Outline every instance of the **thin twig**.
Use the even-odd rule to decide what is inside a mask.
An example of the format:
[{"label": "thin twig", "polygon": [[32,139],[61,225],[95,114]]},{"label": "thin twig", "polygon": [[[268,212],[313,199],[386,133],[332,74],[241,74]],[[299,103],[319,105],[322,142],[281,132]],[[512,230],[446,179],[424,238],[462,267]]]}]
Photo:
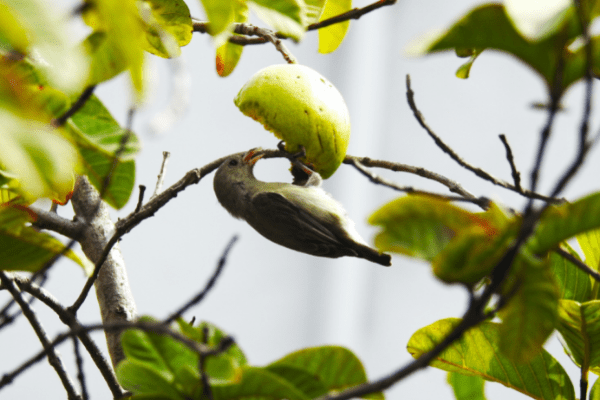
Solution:
[{"label": "thin twig", "polygon": [[[200,373],[204,397],[208,400],[213,400],[213,396],[208,374],[207,375],[205,367],[206,363],[206,356],[201,354],[199,358],[199,365],[198,365]],[[207,326],[204,326],[202,330],[203,332],[203,343],[207,345],[208,341],[209,331]]]},{"label": "thin twig", "polygon": [[[281,40],[281,36],[269,29],[258,27],[248,23],[235,23],[233,32],[239,35],[258,36],[261,40],[252,41],[243,36],[233,36],[228,40],[235,44],[243,45],[250,44],[257,44],[270,42],[275,46],[276,50],[280,52],[286,61],[291,64],[297,63],[297,60]],[[208,23],[203,21],[192,19],[193,32],[208,33]]]},{"label": "thin twig", "polygon": [[[182,343],[195,352],[207,356],[221,354],[236,342],[229,336],[225,337],[216,347],[212,348],[197,342],[172,329],[160,322],[136,321],[118,321],[108,324],[96,324],[80,326],[58,335],[50,343],[50,348],[53,349],[68,339],[74,336],[78,336],[83,332],[87,333],[98,330],[107,331],[120,331],[126,329],[135,329],[169,336]],[[5,373],[0,380],[0,389],[13,381],[18,376],[41,360],[46,356],[45,351],[42,351],[33,356],[16,369],[9,373]],[[118,399],[124,396],[114,396]]]},{"label": "thin twig", "polygon": [[80,352],[79,343],[77,337],[73,336],[72,339],[73,347],[77,369],[78,373],[77,372],[77,377],[80,384],[80,387],[82,400],[88,400],[89,397],[87,391],[87,387],[85,379],[85,375],[83,365],[83,359]]},{"label": "thin twig", "polygon": [[592,144],[588,141],[589,123],[591,112],[593,85],[593,58],[591,37],[589,31],[589,22],[586,18],[586,14],[580,0],[575,0],[576,9],[580,24],[584,41],[585,61],[585,72],[584,79],[586,84],[584,98],[584,110],[580,124],[579,135],[579,147],[577,155],[570,166],[552,191],[552,197],[556,196],[561,193],[567,184],[580,168],[583,164],[584,160],[590,149]]},{"label": "thin twig", "polygon": [[102,375],[114,397],[119,398],[125,394],[117,381],[114,371],[102,352],[91,338],[88,332],[80,330],[81,325],[75,316],[71,313],[50,293],[40,286],[33,283],[28,279],[20,275],[15,275],[14,280],[18,284],[20,289],[27,292],[50,308],[60,319],[64,323],[71,329],[81,331],[77,336],[86,349],[98,369]]},{"label": "thin twig", "polygon": [[560,248],[558,248],[554,251],[558,254],[573,264],[578,268],[595,279],[595,280],[600,281],[600,272],[596,271],[591,268],[586,264],[568,252]]},{"label": "thin twig", "polygon": [[143,205],[143,201],[146,188],[146,186],[141,184],[139,186],[139,190],[138,201],[134,212],[138,212],[141,208]]},{"label": "thin twig", "polygon": [[95,85],[89,87],[84,90],[80,96],[71,106],[64,114],[59,117],[52,120],[51,125],[55,127],[59,127],[65,124],[67,120],[83,107],[87,101],[92,95],[95,89]]},{"label": "thin twig", "polygon": [[207,283],[202,291],[187,303],[170,316],[164,321],[165,324],[169,324],[174,321],[178,318],[186,311],[190,308],[202,301],[215,284],[223,269],[226,263],[228,255],[231,249],[235,243],[239,238],[235,235],[229,242],[223,252],[220,258],[216,268],[213,274]]},{"label": "thin twig", "polygon": [[512,150],[504,134],[500,134],[499,137],[503,144],[505,148],[507,161],[508,161],[510,166],[515,188],[519,191],[523,191],[523,188],[521,186],[521,180],[520,173],[516,167]]},{"label": "thin twig", "polygon": [[52,345],[44,328],[32,309],[25,301],[20,291],[12,278],[9,278],[5,271],[0,270],[0,279],[15,300],[19,306],[35,332],[42,345],[44,354],[47,355],[49,364],[52,366],[59,377],[67,393],[69,399],[81,399],[80,395],[76,391],[74,383],[68,374],[58,353]]},{"label": "thin twig", "polygon": [[150,199],[154,198],[162,189],[162,187],[164,183],[164,179],[166,172],[166,166],[168,162],[170,156],[170,152],[166,151],[163,151],[163,160],[162,162],[160,171],[158,176],[157,177],[157,181],[154,193],[153,194]]},{"label": "thin twig", "polygon": [[346,21],[352,19],[357,20],[364,15],[370,12],[385,6],[389,6],[395,4],[397,0],[381,0],[376,2],[362,8],[355,8],[349,11],[330,18],[310,25],[307,27],[307,31],[317,30],[331,25]]},{"label": "thin twig", "polygon": [[477,198],[472,195],[461,197],[463,196],[447,196],[431,192],[415,189],[412,187],[402,187],[393,182],[381,177],[370,171],[355,158],[349,158],[350,162],[357,170],[370,179],[371,182],[389,187],[395,190],[412,194],[417,194],[431,196],[449,201],[460,201],[473,203],[486,210],[489,206],[490,200],[486,198]]},{"label": "thin twig", "polygon": [[535,193],[535,189],[529,190],[524,189],[520,191],[513,185],[503,180],[494,177],[485,171],[477,167],[471,165],[465,161],[453,150],[440,139],[426,123],[422,114],[417,107],[414,99],[414,95],[410,83],[410,76],[406,75],[407,99],[410,107],[415,117],[419,123],[427,132],[434,141],[437,146],[461,166],[472,172],[479,177],[488,181],[494,184],[516,192],[531,199],[538,199],[550,203],[559,203],[564,201],[564,199],[558,199]]}]

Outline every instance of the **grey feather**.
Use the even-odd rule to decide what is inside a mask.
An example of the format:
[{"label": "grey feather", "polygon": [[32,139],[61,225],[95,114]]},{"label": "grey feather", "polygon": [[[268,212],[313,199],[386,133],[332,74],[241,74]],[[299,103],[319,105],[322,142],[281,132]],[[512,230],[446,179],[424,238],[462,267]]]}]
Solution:
[{"label": "grey feather", "polygon": [[335,258],[346,256],[360,257],[385,266],[391,265],[391,257],[387,254],[383,254],[368,246],[354,228],[354,223],[347,217],[342,205],[320,187],[321,179],[318,173],[313,173],[307,183],[303,186],[274,182],[263,182],[256,179],[253,173],[254,165],[260,156],[255,149],[247,153],[235,155],[225,160],[216,172],[213,184],[216,195],[221,205],[237,218],[243,219],[262,235],[273,242],[294,250],[317,256]]}]

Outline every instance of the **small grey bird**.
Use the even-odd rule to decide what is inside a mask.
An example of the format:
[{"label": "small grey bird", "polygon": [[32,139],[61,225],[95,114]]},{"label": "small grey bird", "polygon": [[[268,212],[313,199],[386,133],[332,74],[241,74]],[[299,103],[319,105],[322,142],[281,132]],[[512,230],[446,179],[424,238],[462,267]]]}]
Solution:
[{"label": "small grey bird", "polygon": [[245,153],[232,156],[225,160],[216,172],[213,183],[216,196],[223,207],[236,218],[244,219],[258,232],[269,240],[291,249],[316,256],[335,258],[346,256],[360,257],[385,266],[391,266],[391,255],[380,253],[367,245],[354,228],[354,224],[347,216],[342,206],[320,187],[322,179],[318,173],[311,171],[309,179],[303,186],[276,182],[263,182],[256,179],[253,173],[254,165],[262,156],[256,148]]}]

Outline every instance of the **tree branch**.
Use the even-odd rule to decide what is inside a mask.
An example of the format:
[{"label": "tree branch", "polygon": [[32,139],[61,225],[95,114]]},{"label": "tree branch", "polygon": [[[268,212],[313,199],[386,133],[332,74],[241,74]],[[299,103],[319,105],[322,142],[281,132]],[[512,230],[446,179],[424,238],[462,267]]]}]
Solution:
[{"label": "tree branch", "polygon": [[43,354],[47,356],[49,364],[53,367],[60,379],[67,393],[69,399],[74,400],[81,399],[80,395],[76,391],[74,383],[69,376],[64,366],[62,361],[54,347],[51,343],[47,334],[41,323],[38,319],[34,312],[24,300],[20,291],[12,278],[9,278],[5,271],[0,270],[0,279],[2,283],[10,293],[19,306],[35,332],[43,347]]},{"label": "tree branch", "polygon": [[357,20],[361,17],[366,14],[382,7],[389,6],[395,4],[397,0],[381,0],[376,2],[362,8],[355,8],[349,11],[330,18],[310,25],[307,27],[307,31],[317,30],[331,25],[346,21],[352,19]]},{"label": "tree branch", "polygon": [[503,180],[498,179],[481,169],[473,166],[466,162],[455,152],[438,137],[426,123],[421,113],[417,107],[414,98],[414,93],[412,90],[410,83],[410,77],[408,74],[406,78],[407,94],[407,99],[410,107],[415,117],[419,123],[427,132],[434,141],[437,146],[461,166],[472,172],[479,177],[497,185],[513,191],[531,199],[538,199],[550,203],[559,203],[564,201],[564,199],[558,199],[535,193],[535,189],[529,190],[524,189],[519,191],[515,186]]}]

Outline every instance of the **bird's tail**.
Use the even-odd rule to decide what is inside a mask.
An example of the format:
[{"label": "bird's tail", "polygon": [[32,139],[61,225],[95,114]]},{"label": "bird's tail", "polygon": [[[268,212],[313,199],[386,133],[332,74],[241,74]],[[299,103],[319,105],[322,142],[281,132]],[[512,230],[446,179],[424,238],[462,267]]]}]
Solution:
[{"label": "bird's tail", "polygon": [[370,247],[359,244],[355,250],[357,249],[358,257],[363,258],[370,261],[387,267],[391,266],[391,255],[384,253],[379,253],[377,250]]}]

